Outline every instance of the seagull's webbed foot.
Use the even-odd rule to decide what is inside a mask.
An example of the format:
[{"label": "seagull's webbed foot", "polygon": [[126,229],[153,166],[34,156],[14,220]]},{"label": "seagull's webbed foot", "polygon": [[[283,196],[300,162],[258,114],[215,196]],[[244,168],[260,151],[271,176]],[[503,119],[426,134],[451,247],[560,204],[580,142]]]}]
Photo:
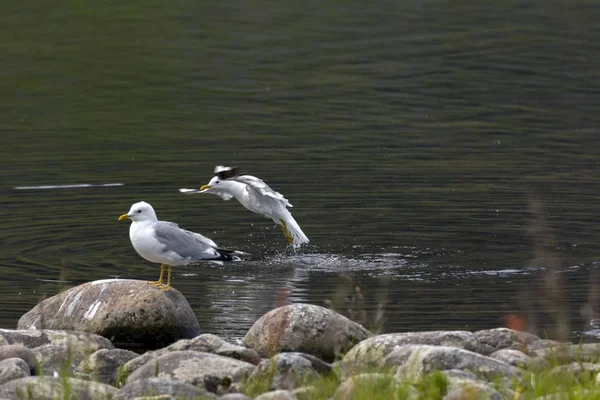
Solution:
[{"label": "seagull's webbed foot", "polygon": [[293,244],[293,238],[287,227],[287,225],[284,220],[280,220],[281,224],[281,227],[284,234],[289,243],[289,244]]},{"label": "seagull's webbed foot", "polygon": [[163,279],[165,267],[165,264],[161,264],[161,271],[160,276],[158,281],[148,281],[147,283],[151,285],[159,287],[163,285]]}]

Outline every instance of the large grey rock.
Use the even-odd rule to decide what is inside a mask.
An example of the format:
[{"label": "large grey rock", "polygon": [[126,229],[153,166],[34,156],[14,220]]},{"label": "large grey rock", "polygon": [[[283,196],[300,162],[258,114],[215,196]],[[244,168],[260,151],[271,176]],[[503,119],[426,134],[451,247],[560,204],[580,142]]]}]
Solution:
[{"label": "large grey rock", "polygon": [[65,345],[46,344],[35,348],[32,350],[39,363],[41,369],[40,371],[42,375],[51,375],[72,376],[75,369],[79,363],[91,353],[84,348],[76,347],[72,347]]},{"label": "large grey rock", "polygon": [[506,328],[497,328],[477,331],[473,335],[477,341],[482,345],[481,350],[481,354],[488,355],[500,349],[513,349],[523,351],[527,351],[527,346],[542,339],[537,336],[526,332],[521,332]]},{"label": "large grey rock", "polygon": [[109,340],[101,336],[89,333],[73,331],[44,329],[45,330],[30,329],[18,330],[0,329],[0,335],[4,337],[9,344],[20,344],[30,349],[44,345],[49,344],[69,346],[72,348],[78,348],[85,349],[91,353],[100,349],[111,349],[115,347]]},{"label": "large grey rock", "polygon": [[526,367],[532,363],[533,359],[521,351],[513,349],[507,348],[502,349],[498,350],[489,355],[490,357],[514,366],[519,367]]},{"label": "large grey rock", "polygon": [[0,346],[0,360],[3,360],[11,358],[19,358],[25,361],[28,365],[30,374],[35,374],[36,369],[37,361],[34,354],[32,350],[20,344],[15,344],[11,345],[7,344],[8,345]]},{"label": "large grey rock", "polygon": [[127,379],[127,384],[142,379],[153,377],[169,380],[178,380],[217,393],[221,393],[228,388],[231,383],[240,381],[251,373],[256,368],[252,364],[230,358],[208,353],[189,350],[185,351],[173,351],[151,360],[134,371]]},{"label": "large grey rock", "polygon": [[115,386],[117,380],[119,367],[123,366],[127,362],[134,358],[138,357],[138,354],[128,350],[120,349],[102,349],[95,352],[80,362],[74,372],[75,377],[83,379],[88,379]]},{"label": "large grey rock", "polygon": [[399,380],[418,381],[425,374],[437,370],[461,369],[470,371],[482,376],[493,378],[504,377],[509,379],[521,377],[525,372],[521,369],[483,355],[455,347],[422,345],[404,345],[398,347],[383,360],[383,366],[392,367],[396,370],[396,376]]},{"label": "large grey rock", "polygon": [[180,292],[174,289],[165,292],[143,281],[135,280],[120,280],[113,279],[89,282],[67,290],[50,298],[44,300],[19,319],[18,329],[63,329],[94,333],[109,339],[120,348],[137,348],[150,349],[163,347],[179,339],[196,337],[200,332],[198,322],[189,304]]},{"label": "large grey rock", "polygon": [[129,373],[131,373],[150,360],[173,351],[181,351],[188,350],[211,353],[251,363],[257,365],[262,359],[255,350],[229,343],[225,341],[217,336],[210,334],[203,334],[191,339],[182,339],[170,345],[165,348],[153,351],[149,351],[126,363],[126,367]]},{"label": "large grey rock", "polygon": [[371,337],[361,342],[355,346],[347,353],[343,359],[343,365],[376,366],[380,364],[386,356],[398,346],[409,344],[416,344],[446,346],[454,347],[476,352],[480,349],[479,344],[471,332],[463,331],[431,331],[427,332],[414,332],[383,334]]},{"label": "large grey rock", "polygon": [[264,393],[256,397],[255,396],[255,400],[295,400],[291,393],[289,391],[285,390],[274,390],[276,391],[272,391]]},{"label": "large grey rock", "polygon": [[17,379],[0,386],[0,398],[5,398],[13,400],[54,400],[58,399],[65,400],[105,400],[110,399],[117,393],[117,389],[108,385],[72,378],[38,377],[28,377]]},{"label": "large grey rock", "polygon": [[27,363],[23,359],[19,358],[8,358],[0,361],[0,385],[1,385],[9,381],[30,376],[30,369]]},{"label": "large grey rock", "polygon": [[326,361],[332,361],[339,355],[345,352],[355,344],[371,336],[371,333],[359,324],[331,310],[319,306],[306,304],[291,304],[272,310],[258,319],[244,337],[243,342],[248,346],[254,349],[262,356],[267,357],[283,351],[296,351],[314,355]]},{"label": "large grey rock", "polygon": [[114,396],[112,400],[128,400],[139,397],[151,395],[151,396],[170,395],[176,398],[187,399],[216,399],[215,395],[203,389],[186,383],[173,380],[165,380],[158,378],[146,378],[137,380],[126,385]]},{"label": "large grey rock", "polygon": [[280,353],[270,359],[262,361],[250,376],[249,380],[263,380],[270,379],[270,390],[291,390],[301,385],[309,379],[317,379],[320,373],[326,374],[332,371],[332,366],[313,356],[301,353]]},{"label": "large grey rock", "polygon": [[590,343],[586,344],[559,344],[555,347],[541,348],[533,351],[533,353],[536,357],[547,360],[550,362],[557,362],[564,364],[577,361],[578,362],[596,362],[600,357],[600,343]]}]

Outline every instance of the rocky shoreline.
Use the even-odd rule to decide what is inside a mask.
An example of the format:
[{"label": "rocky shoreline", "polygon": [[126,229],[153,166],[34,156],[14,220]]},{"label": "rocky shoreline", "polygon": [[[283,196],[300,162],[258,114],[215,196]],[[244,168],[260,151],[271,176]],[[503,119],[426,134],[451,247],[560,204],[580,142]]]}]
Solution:
[{"label": "rocky shoreline", "polygon": [[[515,387],[528,385],[538,370],[578,373],[600,371],[600,343],[577,345],[542,339],[532,334],[501,328],[473,332],[461,331],[406,332],[374,335],[357,323],[329,309],[310,304],[292,304],[274,309],[257,320],[243,339],[243,344],[231,344],[212,334],[200,334],[198,324],[188,303],[178,290],[163,292],[139,280],[102,280],[77,286],[41,302],[20,319],[16,330],[0,329],[0,399],[180,399],[249,399],[244,393],[250,382],[261,382],[261,393],[253,398],[260,400],[310,399],[317,397],[319,388],[310,384],[311,380],[329,376],[335,384],[332,399],[351,399],[362,382],[386,380],[386,385],[404,385],[409,391],[409,398],[420,398],[417,392],[410,396],[414,385],[430,373],[440,373],[445,383],[444,399],[519,399]],[[141,348],[152,350],[138,354]]]}]

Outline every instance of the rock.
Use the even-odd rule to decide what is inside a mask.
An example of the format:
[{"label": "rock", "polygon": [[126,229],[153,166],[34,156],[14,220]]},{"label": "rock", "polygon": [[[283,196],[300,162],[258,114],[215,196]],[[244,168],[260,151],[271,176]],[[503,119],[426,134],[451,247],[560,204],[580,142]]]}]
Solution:
[{"label": "rock", "polygon": [[557,362],[563,364],[577,361],[580,362],[596,362],[600,357],[600,343],[590,343],[586,344],[561,344],[556,347],[543,348],[533,351],[533,354],[540,359],[544,359],[552,363]]},{"label": "rock", "polygon": [[23,359],[19,358],[6,358],[0,362],[0,385],[13,380],[30,376],[30,367]]},{"label": "rock", "polygon": [[101,336],[89,333],[64,330],[38,330],[34,329],[28,330],[18,330],[0,329],[0,334],[11,344],[20,344],[30,349],[44,345],[51,344],[69,346],[73,348],[86,348],[90,353],[101,349],[111,349],[115,347],[109,340]]},{"label": "rock", "polygon": [[28,365],[30,374],[35,374],[36,369],[37,361],[34,354],[32,350],[20,344],[16,344],[12,345],[8,345],[0,346],[0,360],[3,360],[11,358],[19,358],[25,361]]},{"label": "rock", "polygon": [[223,392],[233,382],[239,382],[251,373],[256,368],[252,364],[230,358],[209,353],[186,350],[188,351],[173,351],[151,360],[135,370],[127,379],[127,384],[142,379],[153,377],[169,380],[176,380],[215,392]]},{"label": "rock", "polygon": [[134,358],[138,357],[138,354],[128,350],[120,349],[102,349],[95,352],[80,362],[74,372],[75,376],[82,379],[88,379],[114,386],[117,382],[118,374],[118,369],[127,362]]},{"label": "rock", "polygon": [[250,398],[243,394],[239,393],[229,393],[218,398],[218,400],[251,400]]},{"label": "rock", "polygon": [[330,362],[334,360],[337,356],[345,352],[355,344],[371,336],[370,332],[360,325],[333,311],[319,306],[306,304],[291,304],[272,310],[258,319],[244,337],[243,342],[249,347],[253,348],[262,356],[267,357],[283,351],[294,351],[308,353]]},{"label": "rock", "polygon": [[505,348],[496,351],[489,355],[490,357],[504,362],[511,365],[518,367],[526,367],[531,363],[533,359],[521,351],[507,348]]},{"label": "rock", "polygon": [[274,390],[276,391],[272,391],[264,393],[256,397],[255,396],[255,400],[295,400],[289,391],[285,390]]},{"label": "rock", "polygon": [[186,383],[173,380],[165,380],[154,378],[140,379],[127,384],[114,396],[112,400],[128,400],[138,397],[151,395],[155,396],[164,395],[169,395],[179,399],[181,398],[186,399],[216,399],[215,395],[205,390]]},{"label": "rock", "polygon": [[492,378],[505,377],[509,379],[522,377],[524,371],[501,361],[466,350],[454,347],[422,345],[404,345],[398,347],[383,359],[383,366],[392,367],[396,369],[396,378],[401,381],[417,382],[425,374],[437,370],[446,370],[455,369],[468,370],[478,375]]},{"label": "rock", "polygon": [[[376,389],[389,390],[390,386],[394,392],[398,392],[399,383],[393,378],[386,374],[380,373],[364,373],[351,376],[346,379],[341,383],[332,397],[335,400],[351,400],[358,393],[364,396],[365,388],[367,388],[366,393],[378,391],[379,393],[379,398],[385,398],[383,393]],[[359,398],[363,398],[361,395]]]},{"label": "rock", "polygon": [[449,385],[447,394],[443,398],[443,400],[463,400],[467,399],[488,400],[502,400],[511,397],[505,397],[495,389],[489,385],[483,382],[456,382]]},{"label": "rock", "polygon": [[78,347],[72,348],[68,346],[64,345],[47,344],[33,349],[33,353],[39,362],[40,370],[41,374],[50,376],[58,374],[62,376],[72,376],[74,370],[81,361],[90,354],[84,349]]},{"label": "rock", "polygon": [[136,348],[151,349],[163,347],[179,339],[196,337],[200,332],[198,322],[189,304],[180,292],[175,289],[164,292],[144,281],[111,279],[85,283],[44,300],[20,318],[17,326],[21,329],[63,329],[94,333],[109,339],[120,348]]},{"label": "rock", "polygon": [[261,358],[255,350],[231,344],[212,334],[203,334],[191,339],[183,339],[176,342],[163,349],[153,351],[149,351],[133,359],[126,364],[126,369],[131,373],[150,360],[173,351],[181,351],[188,350],[212,353],[244,361],[256,365],[261,361]]},{"label": "rock", "polygon": [[500,349],[513,349],[523,351],[527,351],[527,346],[542,339],[537,336],[526,332],[521,332],[506,328],[494,328],[496,329],[481,330],[474,333],[473,335],[479,342],[482,346],[481,354],[488,355]]},{"label": "rock", "polygon": [[311,386],[305,386],[294,389],[291,393],[292,397],[296,400],[311,400],[317,398],[319,394],[319,390],[317,387]]},{"label": "rock", "polygon": [[409,344],[419,344],[428,345],[449,346],[468,350],[476,352],[480,349],[478,341],[475,339],[472,333],[465,331],[432,331],[428,332],[413,332],[384,334],[371,337],[361,342],[349,351],[345,356],[342,364],[346,365],[373,366],[379,365],[388,354],[398,346]]},{"label": "rock", "polygon": [[17,379],[0,386],[0,398],[27,400],[54,400],[58,399],[65,400],[104,400],[112,398],[117,392],[116,388],[104,384],[71,378],[39,377],[27,377],[25,378]]},{"label": "rock", "polygon": [[551,369],[549,373],[553,376],[561,379],[561,382],[571,379],[573,381],[585,379],[585,380],[589,381],[600,373],[600,364],[597,364],[585,362],[573,362],[569,364],[557,366]]},{"label": "rock", "polygon": [[263,380],[270,379],[270,390],[291,390],[302,384],[308,379],[315,379],[319,377],[319,373],[329,373],[332,369],[331,365],[324,362],[315,357],[301,353],[280,353],[268,360],[263,360],[250,376],[250,380]]},{"label": "rock", "polygon": [[566,346],[570,346],[572,343],[567,343],[554,340],[546,339],[542,339],[532,343],[527,346],[526,354],[531,355],[535,353],[536,351],[544,349],[550,349],[558,347]]}]

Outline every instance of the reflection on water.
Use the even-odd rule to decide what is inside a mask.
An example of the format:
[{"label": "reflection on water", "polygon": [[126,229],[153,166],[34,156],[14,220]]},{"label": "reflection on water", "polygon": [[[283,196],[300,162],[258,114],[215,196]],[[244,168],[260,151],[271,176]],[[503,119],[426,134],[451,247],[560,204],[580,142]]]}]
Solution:
[{"label": "reflection on water", "polygon": [[[194,2],[45,5],[4,7],[0,20],[9,39],[2,43],[0,137],[2,168],[0,242],[3,249],[0,326],[9,328],[41,298],[86,281],[111,277],[154,279],[159,269],[137,256],[128,240],[128,226],[115,220],[137,200],[151,202],[159,217],[208,236],[221,245],[252,253],[245,261],[227,266],[200,265],[176,268],[173,283],[191,303],[204,331],[239,339],[258,316],[279,304],[294,302],[329,304],[347,315],[363,315],[366,325],[375,325],[377,305],[384,304],[383,329],[388,332],[421,329],[478,329],[502,325],[505,315],[538,308],[555,294],[543,288],[544,274],[559,275],[567,294],[565,302],[573,332],[583,328],[580,311],[594,285],[600,224],[598,144],[600,68],[598,17],[600,5],[587,1],[570,4],[452,4],[441,0],[393,2],[382,0],[367,8],[362,2],[303,4],[291,2],[240,4]],[[261,178],[292,201],[294,216],[312,243],[296,252],[288,247],[278,227],[231,201],[179,194],[178,187],[199,187],[211,177],[215,164],[232,163]],[[533,261],[533,243],[527,229],[532,217],[526,206],[532,197],[540,200],[554,238],[549,246],[560,260],[558,271]],[[553,323],[546,309],[536,321],[540,328]],[[522,299],[536,297],[533,306]]]}]

